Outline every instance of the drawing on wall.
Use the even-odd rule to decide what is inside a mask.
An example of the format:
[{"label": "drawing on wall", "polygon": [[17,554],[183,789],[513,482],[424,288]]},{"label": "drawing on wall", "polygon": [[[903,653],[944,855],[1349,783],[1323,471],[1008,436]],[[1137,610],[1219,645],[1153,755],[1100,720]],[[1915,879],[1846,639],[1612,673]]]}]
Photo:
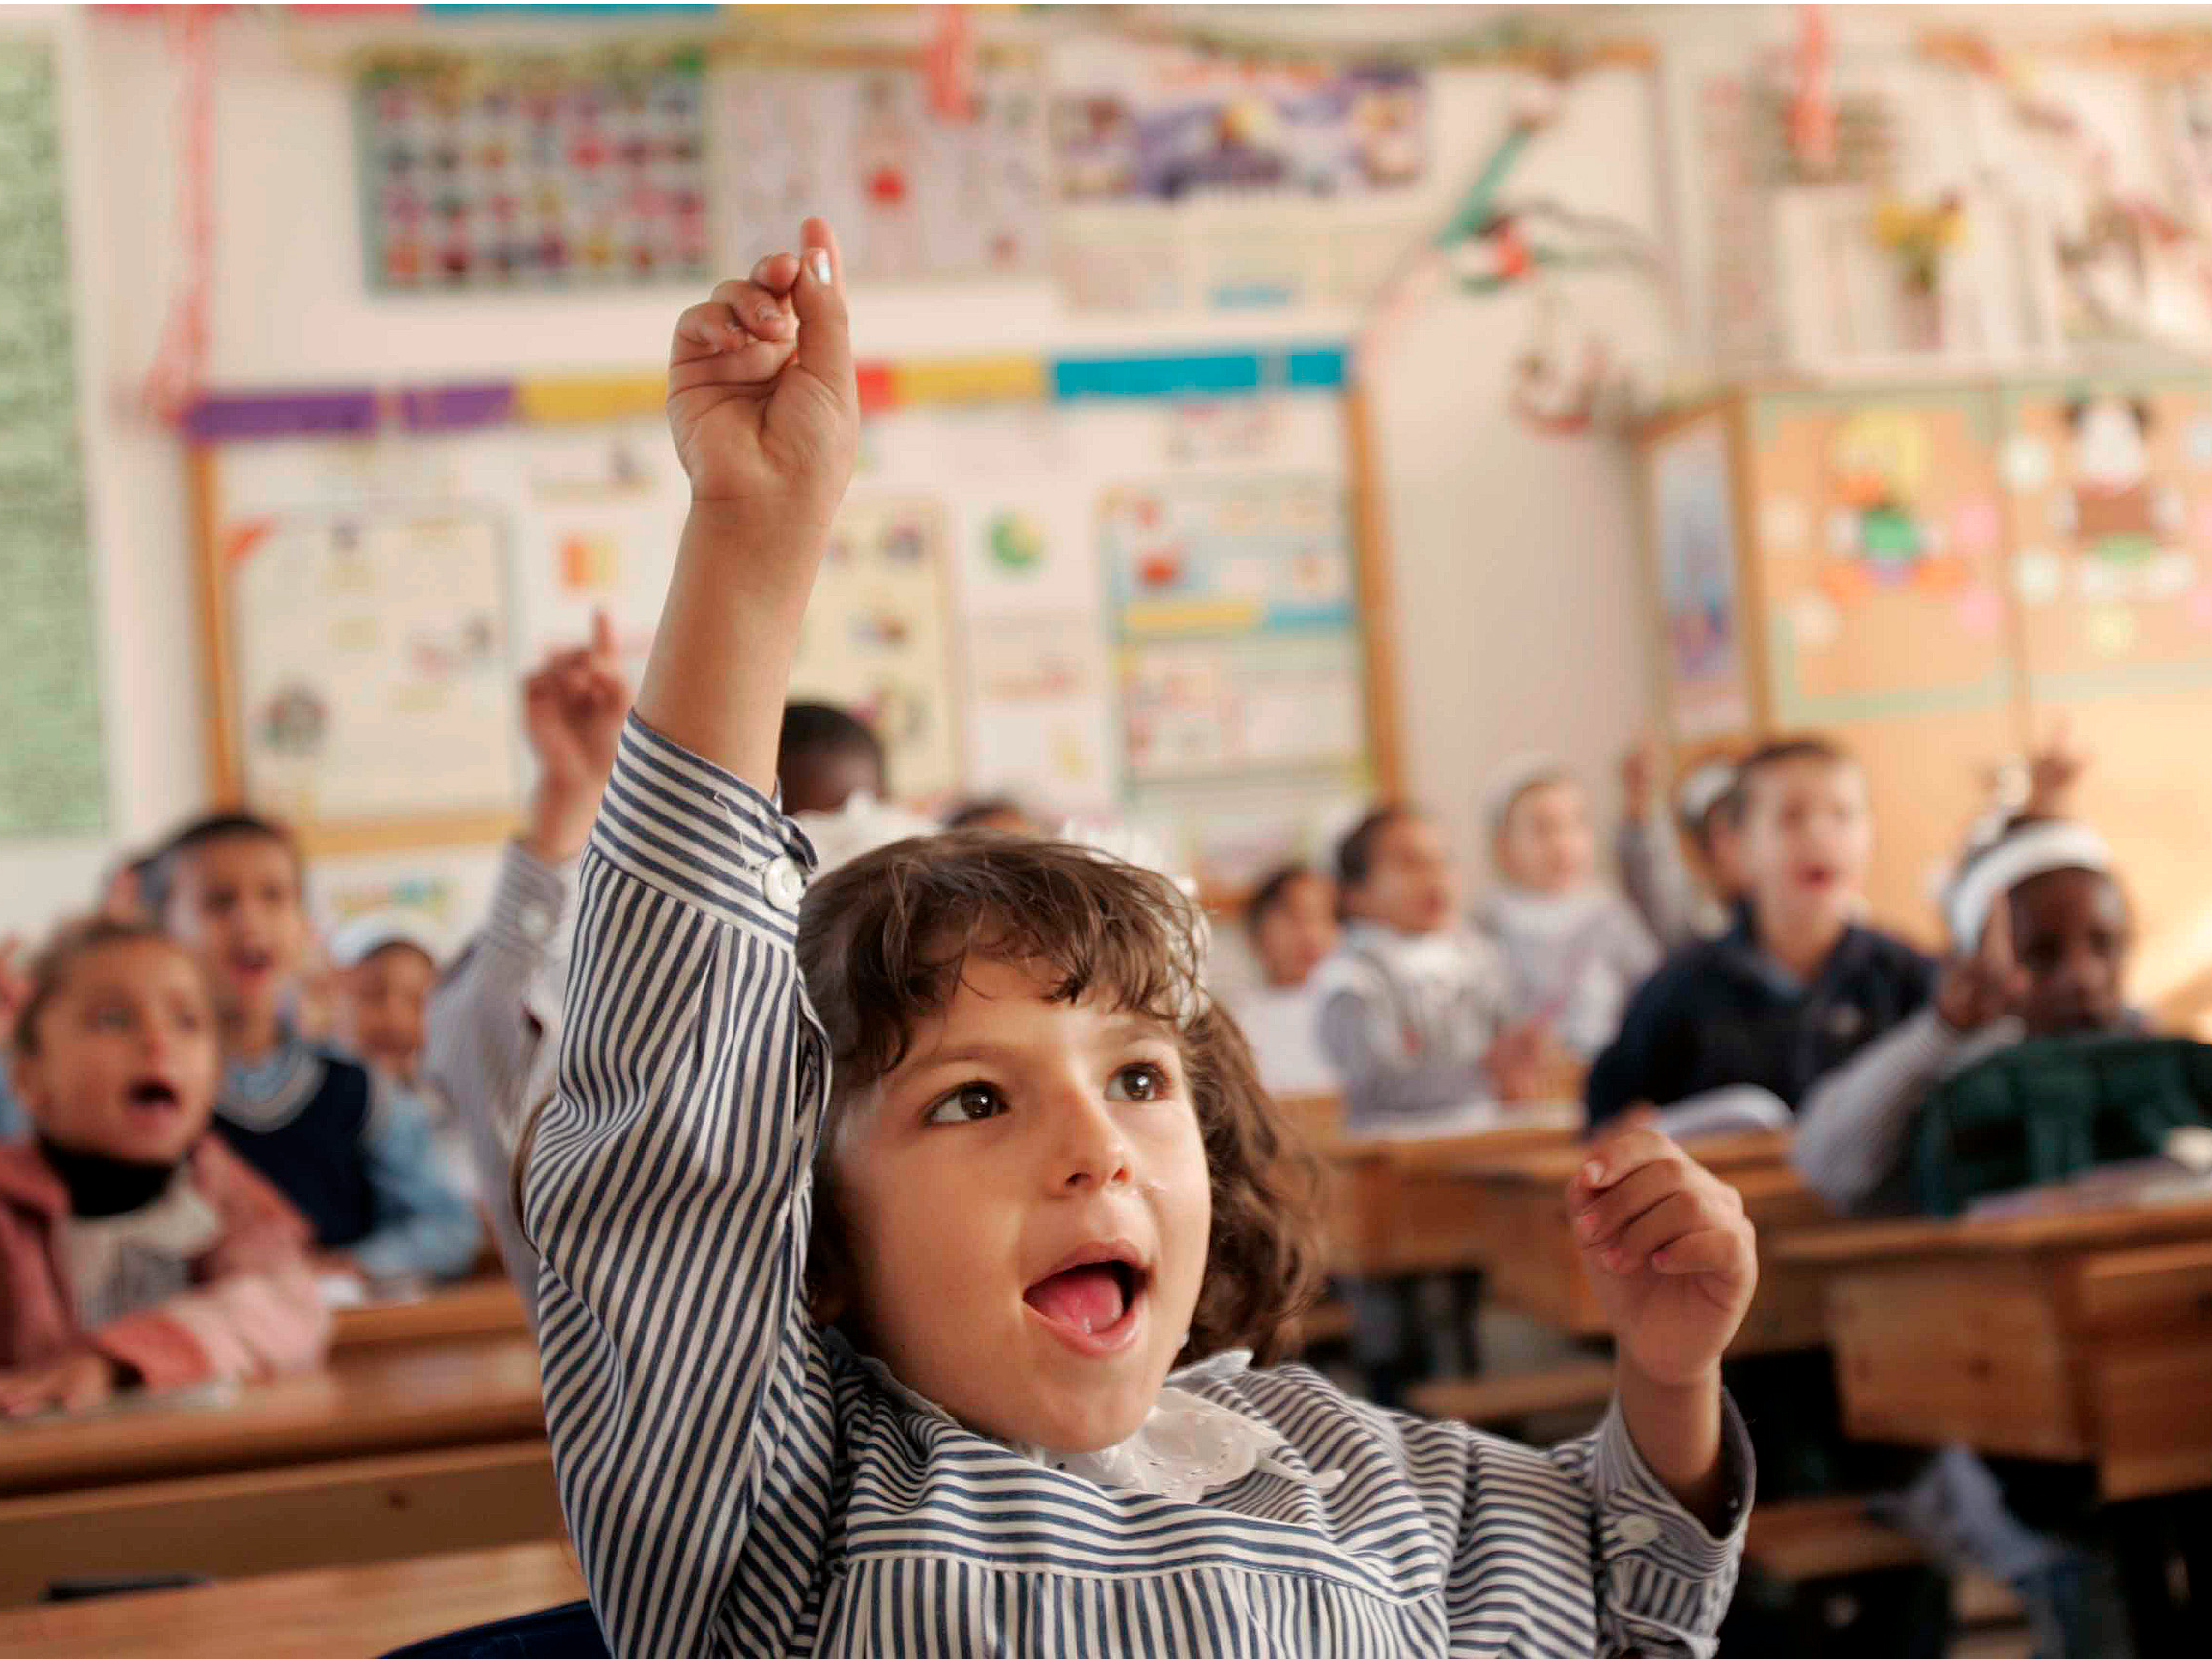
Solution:
[{"label": "drawing on wall", "polygon": [[1697,736],[1741,725],[1748,713],[1739,643],[1736,570],[1738,557],[1725,424],[1715,415],[1654,445],[1652,482],[1661,593],[1670,660],[1670,687],[1678,738]]}]

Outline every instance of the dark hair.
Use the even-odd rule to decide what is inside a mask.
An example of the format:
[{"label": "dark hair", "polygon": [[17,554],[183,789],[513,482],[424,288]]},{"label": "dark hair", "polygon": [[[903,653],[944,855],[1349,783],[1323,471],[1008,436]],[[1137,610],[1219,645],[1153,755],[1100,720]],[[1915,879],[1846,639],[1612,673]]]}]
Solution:
[{"label": "dark hair", "polygon": [[794,764],[821,760],[851,754],[863,754],[871,759],[888,790],[888,760],[881,741],[868,726],[847,710],[826,703],[793,702],[786,704],[780,728],[777,769],[780,778]]},{"label": "dark hair", "polygon": [[1393,823],[1419,815],[1416,809],[1403,803],[1393,802],[1384,804],[1369,812],[1337,844],[1335,860],[1339,888],[1347,890],[1363,885],[1372,872],[1381,837]]},{"label": "dark hair", "polygon": [[1735,782],[1715,807],[1725,807],[1731,827],[1740,828],[1747,819],[1753,783],[1762,774],[1795,762],[1807,761],[1832,766],[1855,766],[1855,759],[1843,748],[1827,738],[1815,735],[1797,735],[1768,741],[1752,751],[1737,767]]},{"label": "dark hair", "polygon": [[1320,879],[1320,872],[1306,864],[1294,862],[1276,868],[1256,885],[1246,903],[1243,914],[1243,921],[1249,935],[1256,940],[1262,924],[1267,916],[1286,901],[1290,889],[1298,880],[1307,878]]},{"label": "dark hair", "polygon": [[148,922],[123,922],[97,915],[61,923],[32,960],[27,971],[28,990],[10,1040],[10,1048],[18,1058],[37,1052],[37,1024],[74,968],[87,958],[104,950],[131,944],[154,943],[173,951],[190,967],[196,981],[201,979],[201,969],[193,956],[159,928]]},{"label": "dark hair", "polygon": [[955,806],[943,818],[943,827],[950,832],[980,826],[983,819],[1005,814],[1022,814],[1022,808],[1013,797],[1005,795],[989,795],[967,799]]},{"label": "dark hair", "polygon": [[303,881],[304,860],[292,831],[276,822],[244,811],[226,811],[203,815],[179,828],[142,864],[141,896],[149,916],[157,923],[165,922],[168,905],[175,893],[178,872],[185,858],[202,848],[226,840],[257,838],[274,842],[284,848]]},{"label": "dark hair", "polygon": [[812,888],[801,910],[796,951],[807,992],[828,1036],[836,1094],[819,1145],[809,1272],[817,1300],[836,1292],[845,1262],[827,1157],[842,1108],[902,1063],[918,1024],[941,1013],[954,996],[970,955],[1035,968],[1057,1002],[1101,997],[1176,1032],[1207,1158],[1213,1206],[1207,1270],[1183,1354],[1184,1363],[1228,1348],[1250,1347],[1264,1363],[1291,1346],[1293,1323],[1317,1291],[1322,1260],[1314,1222],[1317,1169],[1265,1092],[1243,1034],[1202,990],[1202,914],[1167,878],[1086,847],[1030,837],[970,831],[900,841],[843,866]]}]

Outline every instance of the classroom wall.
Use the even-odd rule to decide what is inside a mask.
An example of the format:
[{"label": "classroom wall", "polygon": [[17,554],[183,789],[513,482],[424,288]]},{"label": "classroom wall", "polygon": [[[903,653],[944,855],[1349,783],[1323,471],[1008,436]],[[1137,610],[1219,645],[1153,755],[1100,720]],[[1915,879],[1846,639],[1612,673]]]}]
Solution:
[{"label": "classroom wall", "polygon": [[[1649,677],[1626,453],[1604,438],[1542,439],[1520,426],[1504,407],[1508,371],[1526,329],[1525,300],[1443,296],[1396,339],[1378,363],[1373,399],[1386,524],[1394,556],[1393,614],[1410,787],[1436,807],[1479,870],[1474,800],[1486,768],[1532,744],[1556,750],[1594,778],[1609,813],[1614,760],[1643,721]],[[129,397],[155,353],[177,267],[172,207],[176,73],[162,19],[69,11],[56,17],[76,98],[77,275],[89,360],[86,385],[115,812],[113,836],[94,844],[0,847],[0,930],[43,928],[122,847],[140,844],[206,801],[205,703],[179,446],[129,410]],[[571,297],[371,299],[361,286],[345,77],[311,59],[318,27],[232,14],[217,24],[216,257],[209,379],[221,387],[643,367],[661,360],[672,316],[690,296],[662,290]],[[871,292],[855,310],[860,350],[879,358],[1030,349],[1080,351],[1347,335],[1357,319],[1316,311],[1109,321],[1068,314],[1039,286]],[[1515,184],[1652,228],[1660,222],[1652,84],[1623,69],[1580,82]],[[1468,174],[1507,121],[1515,77],[1486,71],[1444,74],[1436,98],[1440,153]],[[472,903],[488,876],[488,852],[445,861]],[[1573,696],[1531,695],[1554,679],[1564,642],[1572,642]]]}]

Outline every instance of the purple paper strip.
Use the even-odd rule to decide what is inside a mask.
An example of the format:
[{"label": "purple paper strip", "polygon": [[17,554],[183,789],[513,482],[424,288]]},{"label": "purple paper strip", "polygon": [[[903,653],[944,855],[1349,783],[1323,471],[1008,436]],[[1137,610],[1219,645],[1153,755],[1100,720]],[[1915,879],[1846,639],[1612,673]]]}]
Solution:
[{"label": "purple paper strip", "polygon": [[376,399],[373,391],[362,389],[232,395],[201,400],[187,412],[185,425],[188,436],[201,443],[317,435],[373,432],[376,422]]},{"label": "purple paper strip", "polygon": [[449,431],[501,424],[513,418],[515,391],[512,383],[480,383],[409,388],[401,394],[402,424],[413,431]]}]

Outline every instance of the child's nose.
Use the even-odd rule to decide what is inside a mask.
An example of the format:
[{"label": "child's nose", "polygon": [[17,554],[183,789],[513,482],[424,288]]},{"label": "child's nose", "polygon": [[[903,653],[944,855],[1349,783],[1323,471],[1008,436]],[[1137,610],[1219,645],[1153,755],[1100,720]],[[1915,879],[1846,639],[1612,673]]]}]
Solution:
[{"label": "child's nose", "polygon": [[1068,1191],[1089,1191],[1130,1180],[1129,1152],[1118,1125],[1097,1101],[1073,1092],[1062,1113],[1061,1143],[1056,1156],[1055,1185]]}]

